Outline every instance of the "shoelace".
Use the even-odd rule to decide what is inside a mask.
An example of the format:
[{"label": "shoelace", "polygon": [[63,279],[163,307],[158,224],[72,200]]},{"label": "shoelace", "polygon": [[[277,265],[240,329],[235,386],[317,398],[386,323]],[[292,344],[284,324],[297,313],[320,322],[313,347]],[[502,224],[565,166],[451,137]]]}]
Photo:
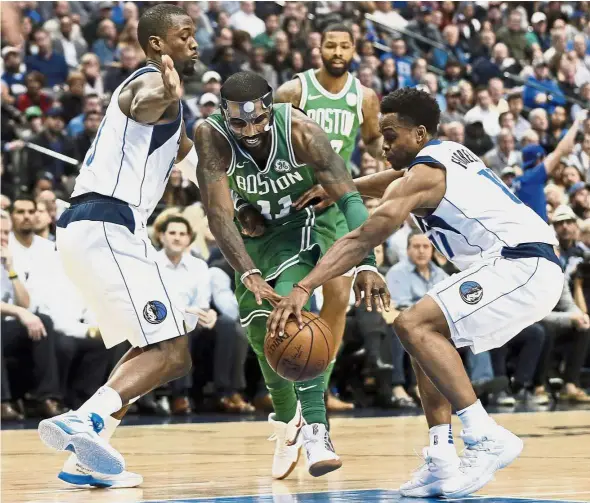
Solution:
[{"label": "shoelace", "polygon": [[415,448],[413,448],[414,454],[419,458],[422,463],[412,474],[412,478],[419,478],[420,474],[426,469],[431,472],[435,467],[435,465],[433,462],[432,457],[428,456],[423,456],[421,453],[417,452]]}]

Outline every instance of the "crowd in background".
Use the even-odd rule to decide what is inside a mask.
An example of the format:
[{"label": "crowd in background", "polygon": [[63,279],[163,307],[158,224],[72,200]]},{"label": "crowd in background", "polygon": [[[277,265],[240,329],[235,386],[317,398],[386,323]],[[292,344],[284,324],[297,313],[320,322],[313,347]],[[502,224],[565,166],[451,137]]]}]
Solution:
[{"label": "crowd in background", "polygon": [[[509,190],[554,227],[560,243],[560,255],[568,280],[554,313],[520,333],[505,347],[482,354],[462,353],[478,395],[489,403],[510,407],[519,402],[538,408],[556,402],[590,403],[587,369],[590,365],[590,120],[580,113],[590,108],[590,2],[284,2],[178,2],[194,20],[200,56],[195,75],[183,81],[183,113],[189,134],[218,107],[221,85],[228,76],[244,68],[261,74],[275,90],[299,72],[321,66],[321,30],[329,24],[342,21],[352,28],[357,49],[350,70],[380,97],[402,86],[416,86],[434,95],[442,111],[439,137],[464,144],[479,156]],[[125,348],[103,349],[100,331],[63,274],[54,247],[55,222],[71,192],[79,167],[96,135],[112,92],[146,60],[136,36],[140,12],[158,2],[60,2],[5,2],[2,11],[1,216],[2,244],[2,419],[18,419],[26,416],[51,416],[80,404],[100,386]],[[194,374],[149,395],[133,405],[139,412],[167,415],[214,409],[238,413],[267,410],[271,404],[238,318],[233,272],[217,248],[195,187],[174,168],[163,196],[149,224],[166,273],[174,274],[189,302],[208,313],[191,336]],[[391,326],[397,313],[419,300],[434,283],[456,271],[409,220],[377,250],[381,269],[390,285],[395,311],[381,314],[350,306],[342,351],[332,379],[332,392],[361,406],[416,409],[420,399],[408,359]],[[386,169],[384,163],[368,155],[360,139],[353,155],[353,176],[365,175]],[[58,159],[40,152],[36,145],[61,154]],[[314,309],[319,310],[322,299],[320,290],[314,297]],[[370,211],[379,202],[366,200]],[[336,409],[351,408],[338,400]]]}]

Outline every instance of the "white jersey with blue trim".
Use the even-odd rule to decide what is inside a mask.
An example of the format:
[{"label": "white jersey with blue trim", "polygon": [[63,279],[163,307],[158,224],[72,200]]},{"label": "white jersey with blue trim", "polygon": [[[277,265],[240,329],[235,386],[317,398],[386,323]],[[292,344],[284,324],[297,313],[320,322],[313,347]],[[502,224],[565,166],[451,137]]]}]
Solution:
[{"label": "white jersey with blue trim", "polygon": [[163,194],[169,176],[178,152],[181,137],[182,115],[182,104],[180,104],[177,118],[170,123],[152,125],[139,123],[128,117],[121,110],[118,103],[120,91],[130,82],[146,72],[160,72],[157,68],[148,66],[139,69],[123,82],[114,92],[95,139],[85,157],[80,173],[77,177],[72,197],[92,192],[115,198],[125,202],[135,209],[146,219],[152,213]]},{"label": "white jersey with blue trim", "polygon": [[409,165],[424,164],[443,168],[446,173],[446,189],[445,194],[435,211],[425,218],[413,215],[414,219],[439,251],[443,254],[461,270],[465,270],[477,262],[511,252],[511,249],[526,243],[544,243],[554,246],[558,244],[553,229],[532,210],[520,201],[500,179],[491,170],[487,168],[480,158],[463,145],[450,141],[430,140]]}]

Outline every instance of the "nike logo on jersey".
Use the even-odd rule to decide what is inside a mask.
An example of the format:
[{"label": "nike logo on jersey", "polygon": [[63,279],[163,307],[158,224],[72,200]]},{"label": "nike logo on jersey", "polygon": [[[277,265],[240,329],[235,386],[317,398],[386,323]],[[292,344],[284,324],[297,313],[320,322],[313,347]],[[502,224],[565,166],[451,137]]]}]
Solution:
[{"label": "nike logo on jersey", "polygon": [[244,168],[247,162],[246,160],[245,162],[235,164],[237,165],[235,166],[239,169]]},{"label": "nike logo on jersey", "polygon": [[300,387],[299,386],[298,391],[302,392],[300,391],[305,391],[316,387],[318,385],[310,385],[312,386],[304,387]]},{"label": "nike logo on jersey", "polygon": [[322,95],[315,95],[311,96],[310,94],[307,99],[308,101],[312,101],[318,99],[322,97]]}]

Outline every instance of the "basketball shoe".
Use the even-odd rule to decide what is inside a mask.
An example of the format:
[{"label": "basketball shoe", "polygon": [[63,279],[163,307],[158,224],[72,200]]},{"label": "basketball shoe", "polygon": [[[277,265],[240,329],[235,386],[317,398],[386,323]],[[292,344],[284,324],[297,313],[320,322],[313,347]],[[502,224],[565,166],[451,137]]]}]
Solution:
[{"label": "basketball shoe", "polygon": [[307,465],[309,473],[314,477],[318,477],[330,472],[336,470],[342,466],[342,462],[336,453],[332,444],[329,433],[325,425],[320,423],[313,423],[315,424],[306,425],[302,427],[303,443],[307,456]]},{"label": "basketball shoe", "polygon": [[523,441],[505,428],[493,423],[486,434],[469,430],[462,431],[461,435],[466,447],[461,459],[460,475],[446,480],[442,485],[443,496],[450,498],[458,498],[467,496],[479,490],[493,478],[495,472],[507,466],[518,457],[523,448]]},{"label": "basketball shoe", "polygon": [[66,461],[61,472],[58,474],[58,478],[67,483],[79,487],[118,488],[131,488],[140,485],[143,481],[143,477],[135,473],[124,471],[116,475],[106,475],[91,470],[79,463],[75,454],[71,454]]},{"label": "basketball shoe", "polygon": [[442,487],[445,480],[461,475],[460,468],[460,460],[455,450],[454,446],[446,448],[439,448],[425,447],[422,452],[424,460],[424,464],[413,473],[411,480],[403,484],[400,488],[400,495],[407,497],[429,497],[440,496],[443,494]]},{"label": "basketball shoe", "polygon": [[98,434],[104,427],[104,420],[97,414],[93,413],[86,415],[75,412],[68,412],[40,422],[38,429],[39,435],[44,444],[53,449],[60,451],[66,450],[76,454],[79,462],[90,469],[103,474],[116,475],[124,471],[125,463],[122,455],[111,446],[105,439],[101,438]]},{"label": "basketball shoe", "polygon": [[269,439],[276,441],[272,467],[272,476],[276,479],[284,479],[293,471],[299,459],[301,445],[302,441],[300,433],[305,422],[302,415],[300,402],[298,402],[295,415],[289,423],[280,422],[275,420],[275,413],[270,413],[268,420],[274,430],[274,432]]}]

